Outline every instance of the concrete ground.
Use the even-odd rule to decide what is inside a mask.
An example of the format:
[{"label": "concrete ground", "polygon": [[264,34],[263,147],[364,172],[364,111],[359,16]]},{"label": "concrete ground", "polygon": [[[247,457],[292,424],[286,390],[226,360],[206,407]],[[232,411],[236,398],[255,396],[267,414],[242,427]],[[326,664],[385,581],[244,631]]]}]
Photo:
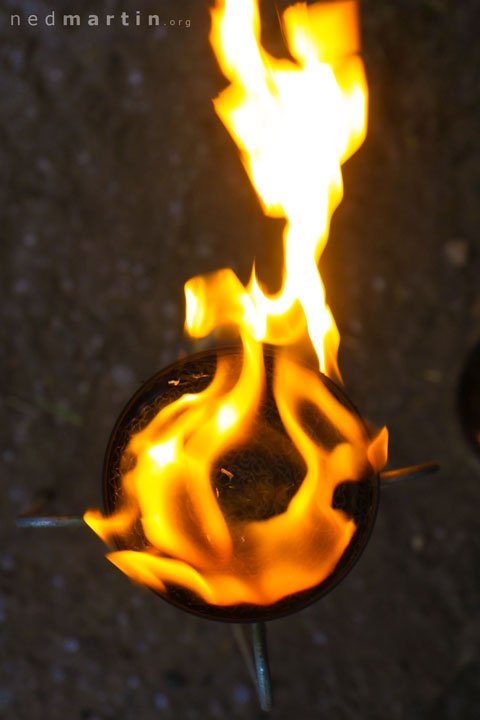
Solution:
[{"label": "concrete ground", "polygon": [[[42,531],[16,529],[15,516],[29,508],[46,513],[79,513],[100,503],[103,450],[118,412],[143,380],[190,348],[183,336],[183,282],[192,275],[230,265],[246,281],[254,255],[265,278],[272,279],[278,266],[278,226],[264,219],[231,141],[213,111],[211,99],[224,84],[208,44],[208,0],[83,3],[81,13],[157,12],[165,21],[189,19],[191,26],[47,28],[42,20],[58,3],[0,0],[0,223],[2,501],[0,505],[0,716],[13,720],[98,720],[228,718],[260,717],[256,697],[229,627],[188,616],[134,585],[105,560],[103,544],[88,530]],[[480,717],[480,464],[461,436],[456,409],[457,382],[469,349],[480,339],[480,77],[479,8],[475,0],[365,0],[362,5],[364,55],[371,93],[370,129],[365,145],[344,169],[345,199],[336,214],[322,267],[329,299],[342,335],[340,362],[349,394],[367,417],[390,430],[390,468],[437,459],[441,473],[384,492],[373,536],[359,564],[334,592],[306,610],[268,626],[276,705],[271,718],[473,720]],[[10,14],[22,13],[21,27],[10,27]],[[27,25],[26,15],[37,12],[38,26]]]}]

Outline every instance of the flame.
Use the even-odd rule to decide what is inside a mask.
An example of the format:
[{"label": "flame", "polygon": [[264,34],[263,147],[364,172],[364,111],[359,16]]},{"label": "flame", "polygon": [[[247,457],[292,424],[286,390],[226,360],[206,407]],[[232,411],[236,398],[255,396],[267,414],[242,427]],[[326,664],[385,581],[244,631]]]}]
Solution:
[{"label": "flame", "polygon": [[[260,43],[260,18],[256,0],[218,0],[212,12],[211,43],[221,69],[230,84],[214,101],[216,112],[238,146],[244,166],[267,216],[285,218],[283,279],[278,294],[266,294],[254,271],[246,288],[229,268],[186,282],[186,331],[194,338],[202,338],[221,326],[236,328],[243,350],[241,365],[236,371],[220,356],[215,377],[203,392],[184,395],[160,411],[147,427],[132,436],[126,451],[136,458],[135,466],[123,476],[123,502],[114,515],[104,518],[96,511],[86,511],[85,520],[107,543],[128,532],[140,520],[146,540],[146,549],[114,551],[107,557],[133,579],[167,595],[169,583],[187,588],[210,604],[229,605],[241,603],[268,604],[322,582],[332,572],[356,531],[355,521],[343,511],[332,507],[334,492],[339,483],[364,478],[367,469],[376,472],[386,463],[387,435],[385,427],[372,441],[360,419],[334,398],[317,372],[299,363],[294,356],[303,342],[314,348],[321,372],[338,379],[337,355],[339,336],[316,265],[328,239],[330,220],[343,195],[341,166],[363,142],[366,132],[367,86],[359,51],[357,3],[349,1],[306,6],[303,2],[286,10],[281,21],[292,60],[272,58]],[[263,520],[232,520],[224,516],[212,480],[212,470],[223,453],[244,446],[257,430],[259,407],[266,390],[263,343],[279,346],[275,359],[273,394],[284,427],[306,468],[303,480],[283,511]],[[338,438],[334,447],[312,439],[300,417],[301,403],[307,403],[330,422]],[[235,483],[228,469],[223,472]]]}]

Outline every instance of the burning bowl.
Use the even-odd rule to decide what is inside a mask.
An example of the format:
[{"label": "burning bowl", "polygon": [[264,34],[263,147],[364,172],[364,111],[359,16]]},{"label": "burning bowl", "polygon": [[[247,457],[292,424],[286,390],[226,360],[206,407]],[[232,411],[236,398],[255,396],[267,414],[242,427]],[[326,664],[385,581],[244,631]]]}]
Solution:
[{"label": "burning bowl", "polygon": [[[379,498],[379,476],[367,461],[355,477],[341,477],[331,492],[329,512],[335,524],[338,518],[352,529],[344,548],[332,542],[329,533],[322,530],[323,519],[314,520],[303,541],[308,548],[308,560],[294,544],[297,534],[290,534],[290,524],[286,524],[287,511],[303,483],[307,469],[303,458],[285,428],[276,404],[272,387],[277,350],[265,344],[263,351],[265,368],[265,391],[257,416],[248,436],[218,457],[211,468],[210,479],[215,498],[234,540],[235,568],[242,581],[248,582],[250,573],[255,573],[259,555],[252,545],[254,539],[268,537],[272,554],[272,573],[279,569],[285,575],[304,573],[306,565],[314,568],[310,575],[315,581],[300,590],[283,593],[261,595],[261,600],[234,602],[211,600],[174,580],[165,582],[159,593],[165,600],[189,612],[216,620],[251,622],[276,618],[301,609],[327,593],[345,577],[360,555],[369,537],[375,520]],[[242,361],[241,348],[229,347],[199,353],[178,361],[162,370],[146,381],[129,401],[114,426],[106,451],[103,476],[105,514],[107,519],[115,517],[125,502],[125,479],[136,465],[136,459],[131,450],[131,438],[143,431],[162,410],[186,394],[199,394],[208,387],[215,375],[219,358],[235,376]],[[333,452],[343,441],[338,429],[313,403],[305,401],[299,409],[304,432],[316,444]],[[138,519],[128,530],[112,537],[120,555],[132,553],[159,556],[145,535],[143,523]],[[359,413],[340,387],[320,372],[308,368],[338,404],[348,411],[368,438],[368,431]],[[189,519],[191,511],[188,500],[178,496],[176,503],[183,515],[181,526],[185,532],[195,535],[198,531]],[[265,582],[284,582],[266,571]],[[179,560],[172,552],[159,554],[174,563]],[[299,370],[306,371],[307,367],[295,360]],[[324,569],[320,574],[315,571],[323,563]],[[225,573],[230,578],[231,570],[229,565]]]}]

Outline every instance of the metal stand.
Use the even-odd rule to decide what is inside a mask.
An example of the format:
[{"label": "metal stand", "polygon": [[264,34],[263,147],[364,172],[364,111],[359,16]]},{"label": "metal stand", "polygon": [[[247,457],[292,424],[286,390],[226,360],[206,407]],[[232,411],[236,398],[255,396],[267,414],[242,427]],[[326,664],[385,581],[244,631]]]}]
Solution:
[{"label": "metal stand", "polygon": [[[17,518],[16,523],[18,527],[27,528],[69,528],[88,527],[81,516],[34,516],[26,514]],[[423,477],[433,473],[439,469],[439,465],[435,462],[428,462],[421,464],[407,467],[394,470],[386,471],[379,473],[380,484],[382,488],[388,487],[406,479],[415,479]]]},{"label": "metal stand", "polygon": [[[265,622],[256,622],[251,624],[253,656],[242,625],[232,625],[232,630],[242,656],[252,679],[257,688],[261,709],[267,712],[271,710],[273,702]],[[24,528],[77,528],[88,527],[81,516],[36,516],[24,515],[16,519],[17,526]],[[382,488],[391,486],[405,479],[414,479],[428,475],[438,470],[439,466],[434,461],[422,464],[379,473],[379,481]]]}]

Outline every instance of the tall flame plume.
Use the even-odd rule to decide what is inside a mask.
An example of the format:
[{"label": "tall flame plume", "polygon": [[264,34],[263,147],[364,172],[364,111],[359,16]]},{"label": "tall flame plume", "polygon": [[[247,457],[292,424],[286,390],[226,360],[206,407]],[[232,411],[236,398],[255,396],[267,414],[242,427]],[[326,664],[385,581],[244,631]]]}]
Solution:
[{"label": "tall flame plume", "polygon": [[[377,473],[386,462],[387,433],[385,428],[371,440],[361,420],[333,397],[315,370],[297,362],[298,347],[314,347],[320,372],[339,381],[337,362],[339,334],[316,266],[328,239],[330,220],[343,195],[341,165],[358,149],[366,135],[367,87],[360,51],[356,1],[290,6],[282,16],[283,30],[292,60],[274,58],[261,46],[259,9],[256,0],[218,0],[212,12],[211,43],[221,69],[230,84],[214,101],[216,112],[239,148],[243,164],[266,215],[285,219],[283,275],[280,290],[274,295],[265,292],[253,269],[249,284],[244,287],[230,268],[190,279],[185,285],[187,333],[198,339],[223,326],[236,329],[243,350],[241,366],[233,378],[230,366],[219,357],[215,377],[203,392],[184,395],[160,411],[147,427],[132,436],[126,451],[135,457],[134,467],[123,475],[123,505],[109,518],[88,510],[84,520],[109,544],[140,521],[147,543],[145,549],[114,551],[107,557],[130,577],[166,595],[171,584],[190,590],[208,603],[223,606],[244,603],[267,605],[323,582],[334,569],[354,534],[357,525],[344,511],[332,507],[333,493],[340,482],[360,480],[366,467]],[[283,425],[306,467],[304,479],[283,512],[263,520],[234,520],[224,517],[210,476],[219,456],[246,443],[253,430],[266,389],[263,343],[277,346],[273,383],[274,398]],[[340,438],[333,448],[314,441],[302,423],[299,409],[306,401],[328,419]]]}]

